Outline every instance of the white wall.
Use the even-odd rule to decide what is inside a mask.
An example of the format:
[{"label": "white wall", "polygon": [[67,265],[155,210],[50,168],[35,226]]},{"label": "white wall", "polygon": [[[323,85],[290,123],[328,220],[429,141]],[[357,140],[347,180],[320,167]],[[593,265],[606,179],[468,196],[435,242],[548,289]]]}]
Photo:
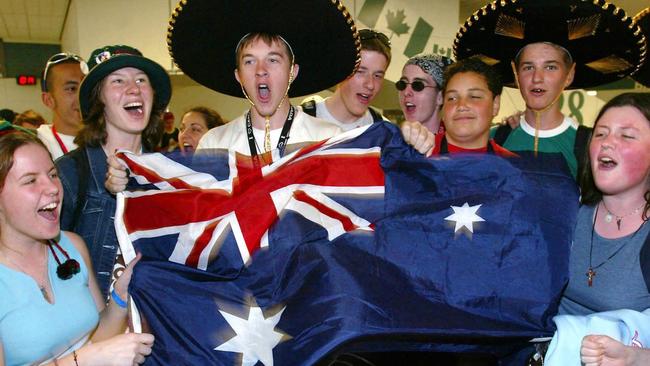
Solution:
[{"label": "white wall", "polygon": [[28,109],[32,109],[42,115],[46,120],[51,121],[51,111],[40,101],[40,85],[26,86],[17,86],[15,78],[0,78],[0,109],[5,108],[11,109],[17,113],[20,113]]}]

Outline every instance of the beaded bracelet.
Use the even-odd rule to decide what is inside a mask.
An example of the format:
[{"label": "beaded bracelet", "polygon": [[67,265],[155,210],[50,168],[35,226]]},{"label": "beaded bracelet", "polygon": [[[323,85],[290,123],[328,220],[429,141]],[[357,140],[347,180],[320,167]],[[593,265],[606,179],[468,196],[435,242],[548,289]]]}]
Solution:
[{"label": "beaded bracelet", "polygon": [[77,351],[73,350],[73,359],[76,366],[79,366],[76,352]]},{"label": "beaded bracelet", "polygon": [[127,306],[127,302],[121,298],[120,297],[115,290],[114,288],[111,292],[111,297],[116,304],[120,307],[122,308],[126,308]]}]

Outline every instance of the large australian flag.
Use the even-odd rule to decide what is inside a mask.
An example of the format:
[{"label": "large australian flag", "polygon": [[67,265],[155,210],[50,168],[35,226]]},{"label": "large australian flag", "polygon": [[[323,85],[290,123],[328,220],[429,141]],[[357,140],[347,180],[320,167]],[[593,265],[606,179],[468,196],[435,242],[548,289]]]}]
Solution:
[{"label": "large australian flag", "polygon": [[128,261],[137,252],[144,253],[131,281],[130,292],[147,330],[156,336],[153,352],[146,361],[151,365],[315,365],[345,351],[421,350],[503,352],[502,347],[553,334],[552,319],[568,274],[568,256],[578,204],[577,188],[571,176],[552,168],[557,160],[504,159],[493,155],[458,155],[425,159],[405,144],[397,128],[387,123],[377,123],[295,151],[283,157],[271,154],[252,159],[232,152],[206,153],[182,164],[159,154],[136,156],[125,152],[119,155],[143,188],[119,195],[116,225],[122,251]]}]

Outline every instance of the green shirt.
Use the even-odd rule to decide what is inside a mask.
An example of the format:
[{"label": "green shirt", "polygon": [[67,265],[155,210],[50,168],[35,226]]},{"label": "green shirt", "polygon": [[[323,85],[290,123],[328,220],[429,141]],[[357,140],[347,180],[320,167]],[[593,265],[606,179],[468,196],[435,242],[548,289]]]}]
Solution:
[{"label": "green shirt", "polygon": [[[571,118],[565,117],[561,124],[557,127],[550,130],[539,130],[539,138],[538,151],[549,153],[561,153],[566,161],[573,177],[575,178],[577,174],[577,161],[574,152],[574,148],[578,124]],[[517,128],[513,129],[502,146],[507,149],[514,152],[521,151],[534,151],[534,143],[535,129],[527,123],[523,115],[520,117],[520,124]],[[498,126],[492,128],[489,135],[493,138]]]}]

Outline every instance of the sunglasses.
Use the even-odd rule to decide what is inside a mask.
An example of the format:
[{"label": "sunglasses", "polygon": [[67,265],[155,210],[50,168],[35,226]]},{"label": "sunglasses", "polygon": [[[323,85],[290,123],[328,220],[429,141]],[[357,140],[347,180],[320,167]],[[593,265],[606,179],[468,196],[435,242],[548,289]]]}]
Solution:
[{"label": "sunglasses", "polygon": [[44,70],[41,84],[41,88],[43,92],[47,92],[47,78],[49,70],[52,66],[71,60],[78,62],[81,70],[84,75],[88,73],[88,67],[84,59],[79,56],[75,54],[69,53],[58,53],[50,57],[47,62]]},{"label": "sunglasses", "polygon": [[422,91],[425,88],[437,88],[436,86],[426,85],[422,81],[418,80],[412,81],[414,82],[409,83],[403,80],[400,80],[395,83],[395,86],[398,91],[402,91],[406,89],[407,85],[409,85],[410,84],[413,91],[418,92]]},{"label": "sunglasses", "polygon": [[376,39],[382,43],[385,47],[391,48],[391,43],[388,37],[383,33],[379,32],[369,29],[363,29],[359,31],[360,40],[362,41]]}]

